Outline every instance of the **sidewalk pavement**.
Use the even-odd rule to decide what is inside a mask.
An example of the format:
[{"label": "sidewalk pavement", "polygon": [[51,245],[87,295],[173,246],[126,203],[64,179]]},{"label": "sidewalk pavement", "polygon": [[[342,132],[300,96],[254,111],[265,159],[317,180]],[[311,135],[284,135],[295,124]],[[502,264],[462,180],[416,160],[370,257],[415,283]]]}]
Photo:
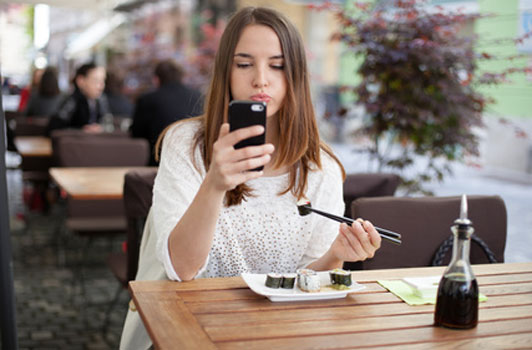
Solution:
[{"label": "sidewalk pavement", "polygon": [[[12,216],[11,227],[14,285],[15,291],[17,332],[20,350],[54,349],[63,350],[100,350],[117,349],[129,300],[129,294],[124,290],[111,315],[110,325],[106,334],[102,332],[106,310],[116,291],[119,284],[103,261],[111,250],[121,249],[121,240],[110,241],[96,239],[89,251],[85,272],[86,300],[81,292],[79,284],[74,283],[81,247],[86,242],[73,236],[69,241],[65,264],[58,262],[56,229],[64,208],[55,206],[47,215],[31,212],[26,213],[25,222],[30,224],[29,228],[20,217]],[[8,170],[9,191],[21,190],[20,170]],[[11,209],[20,207],[20,203],[10,203]],[[14,197],[10,192],[10,200]]]}]

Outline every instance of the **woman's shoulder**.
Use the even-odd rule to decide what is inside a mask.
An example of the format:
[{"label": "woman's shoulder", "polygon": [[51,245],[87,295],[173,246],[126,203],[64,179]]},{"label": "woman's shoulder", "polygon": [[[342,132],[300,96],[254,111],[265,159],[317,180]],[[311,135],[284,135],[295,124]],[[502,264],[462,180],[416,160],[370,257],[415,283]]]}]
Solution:
[{"label": "woman's shoulder", "polygon": [[315,169],[320,173],[322,178],[331,178],[329,177],[338,178],[343,178],[343,168],[338,159],[332,152],[333,151],[329,149],[321,148],[320,149],[321,172],[319,169]]},{"label": "woman's shoulder", "polygon": [[173,137],[184,137],[186,138],[195,136],[201,126],[201,122],[200,118],[188,118],[175,122],[168,127],[167,134]]},{"label": "woman's shoulder", "polygon": [[164,134],[164,138],[163,145],[172,144],[172,147],[182,147],[186,145],[192,145],[200,128],[202,124],[200,117],[191,118],[180,120],[174,123],[169,126]]}]

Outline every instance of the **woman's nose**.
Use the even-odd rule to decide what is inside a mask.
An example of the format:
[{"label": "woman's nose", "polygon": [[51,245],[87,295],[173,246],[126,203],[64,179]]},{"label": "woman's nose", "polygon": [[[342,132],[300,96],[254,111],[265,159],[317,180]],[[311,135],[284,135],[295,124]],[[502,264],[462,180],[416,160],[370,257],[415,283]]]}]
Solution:
[{"label": "woman's nose", "polygon": [[268,85],[266,70],[262,68],[257,68],[255,72],[255,74],[253,82],[253,86],[259,88],[264,87]]}]

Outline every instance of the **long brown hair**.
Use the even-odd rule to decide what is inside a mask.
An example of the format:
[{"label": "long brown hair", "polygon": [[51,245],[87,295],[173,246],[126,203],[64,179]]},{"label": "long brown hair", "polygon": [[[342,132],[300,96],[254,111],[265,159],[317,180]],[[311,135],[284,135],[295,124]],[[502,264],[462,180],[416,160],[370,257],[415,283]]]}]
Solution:
[{"label": "long brown hair", "polygon": [[57,70],[53,67],[47,67],[42,74],[39,86],[39,91],[38,89],[40,95],[46,97],[52,97],[56,96],[60,94],[60,90],[58,84],[57,74]]},{"label": "long brown hair", "polygon": [[[202,144],[202,155],[207,171],[213,157],[213,146],[218,136],[221,125],[227,121],[227,112],[230,99],[230,77],[235,49],[244,28],[252,24],[269,26],[278,36],[284,57],[284,71],[287,83],[287,92],[278,114],[278,127],[279,143],[276,147],[278,153],[274,160],[273,167],[289,166],[289,185],[280,195],[290,191],[299,199],[304,197],[307,185],[307,177],[312,162],[321,170],[320,150],[324,150],[338,163],[345,178],[345,173],[341,164],[327,145],[323,143],[320,139],[310,92],[306,59],[303,42],[296,28],[287,18],[275,10],[261,7],[246,7],[237,12],[229,21],[223,33],[215,59],[213,74],[206,100],[205,112],[202,118],[203,127],[196,137],[196,146]],[[246,196],[252,195],[252,189],[244,183],[226,193],[226,206],[239,205]]]}]

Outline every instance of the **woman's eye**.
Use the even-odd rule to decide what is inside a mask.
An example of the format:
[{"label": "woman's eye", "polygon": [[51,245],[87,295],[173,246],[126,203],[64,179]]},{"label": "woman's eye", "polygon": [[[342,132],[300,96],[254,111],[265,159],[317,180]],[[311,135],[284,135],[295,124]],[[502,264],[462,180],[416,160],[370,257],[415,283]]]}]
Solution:
[{"label": "woman's eye", "polygon": [[276,64],[278,65],[272,65],[271,67],[274,69],[278,70],[282,70],[284,69],[284,65],[280,64]]},{"label": "woman's eye", "polygon": [[236,66],[239,68],[246,68],[251,66],[251,64],[249,63],[236,63]]}]

